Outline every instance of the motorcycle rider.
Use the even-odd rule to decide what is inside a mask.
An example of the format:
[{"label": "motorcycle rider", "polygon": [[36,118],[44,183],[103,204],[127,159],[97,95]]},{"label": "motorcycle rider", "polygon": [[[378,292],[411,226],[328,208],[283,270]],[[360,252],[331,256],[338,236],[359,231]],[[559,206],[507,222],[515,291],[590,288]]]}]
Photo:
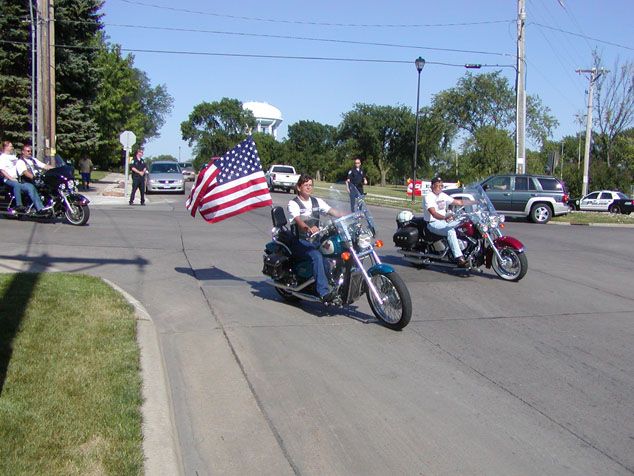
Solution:
[{"label": "motorcycle rider", "polygon": [[3,142],[3,152],[0,156],[0,172],[4,179],[5,184],[12,187],[16,206],[15,210],[21,212],[25,211],[22,202],[22,192],[26,192],[30,198],[35,208],[38,215],[48,213],[43,205],[36,188],[32,183],[19,181],[20,174],[17,171],[17,165],[18,159],[10,153],[13,151],[13,144],[9,141]]},{"label": "motorcycle rider", "polygon": [[464,258],[457,239],[455,228],[461,223],[453,219],[453,214],[448,212],[447,206],[452,205],[457,205],[461,206],[471,204],[470,200],[465,200],[454,198],[442,191],[443,187],[443,182],[441,177],[437,176],[432,179],[431,184],[431,188],[425,195],[423,201],[423,217],[427,224],[429,230],[435,234],[447,237],[448,244],[459,267],[463,268],[467,267],[467,262]]},{"label": "motorcycle rider", "polygon": [[16,164],[16,172],[19,178],[21,178],[23,182],[25,181],[33,182],[42,170],[49,170],[53,168],[53,166],[44,163],[40,161],[32,156],[32,147],[28,144],[23,146],[21,155]]},{"label": "motorcycle rider", "polygon": [[343,213],[329,206],[324,200],[312,196],[313,188],[313,178],[307,174],[301,174],[296,185],[297,196],[288,203],[287,209],[291,219],[291,227],[295,234],[295,238],[291,245],[291,252],[298,258],[307,257],[311,259],[316,291],[323,302],[330,302],[336,296],[335,292],[330,290],[324,267],[323,257],[319,249],[319,243],[313,243],[307,239],[310,235],[319,231],[320,217],[321,213],[336,217],[342,217]]}]

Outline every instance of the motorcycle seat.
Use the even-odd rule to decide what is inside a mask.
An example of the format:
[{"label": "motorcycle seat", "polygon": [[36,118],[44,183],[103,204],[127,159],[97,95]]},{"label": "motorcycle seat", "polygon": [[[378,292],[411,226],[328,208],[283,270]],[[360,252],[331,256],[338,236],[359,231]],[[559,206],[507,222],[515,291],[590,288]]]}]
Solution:
[{"label": "motorcycle seat", "polygon": [[423,234],[425,240],[433,242],[446,238],[442,235],[440,235],[433,232],[429,227],[429,222],[425,221],[424,223]]}]

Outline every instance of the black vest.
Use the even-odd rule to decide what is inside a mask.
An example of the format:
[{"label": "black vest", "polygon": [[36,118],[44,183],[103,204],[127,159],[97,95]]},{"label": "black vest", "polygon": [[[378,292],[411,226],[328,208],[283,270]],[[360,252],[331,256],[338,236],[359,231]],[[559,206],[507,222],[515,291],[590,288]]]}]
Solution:
[{"label": "black vest", "polygon": [[[312,212],[310,218],[301,217],[304,223],[310,227],[315,226],[319,227],[320,221],[320,211],[318,202],[316,198],[311,196],[310,198],[311,200]],[[305,239],[309,234],[305,232],[300,232],[298,227],[294,222],[291,227],[291,228],[297,238],[301,239]],[[297,197],[293,199],[300,207],[300,215],[306,208],[303,202]]]}]

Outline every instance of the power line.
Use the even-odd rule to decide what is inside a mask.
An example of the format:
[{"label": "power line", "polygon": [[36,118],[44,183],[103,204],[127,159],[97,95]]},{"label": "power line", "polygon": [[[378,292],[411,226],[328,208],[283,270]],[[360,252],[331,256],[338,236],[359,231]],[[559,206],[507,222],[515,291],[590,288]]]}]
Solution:
[{"label": "power line", "polygon": [[[446,48],[426,46],[397,44],[393,43],[370,42],[313,37],[286,35],[263,34],[247,32],[237,32],[217,30],[198,29],[171,27],[166,27],[128,24],[100,23],[105,26],[166,31],[183,32],[215,34],[222,35],[253,37],[295,40],[336,43],[371,46],[376,46],[413,49],[463,53],[514,57],[515,55],[507,53],[487,51]],[[84,24],[93,22],[70,20],[62,20],[63,22],[68,23]]]},{"label": "power line", "polygon": [[130,0],[120,0],[121,2],[141,6],[192,14],[251,21],[293,24],[320,26],[330,26],[345,27],[366,28],[370,27],[379,28],[405,28],[438,27],[471,26],[501,23],[512,23],[516,20],[500,20],[452,23],[426,24],[364,24],[344,23],[314,22],[298,20],[285,20],[268,18],[241,16],[192,10],[172,7]]},{"label": "power line", "polygon": [[625,49],[630,50],[634,50],[634,48],[608,41],[599,39],[585,35],[568,31],[558,28],[553,27],[539,23],[535,22],[531,22],[531,23],[544,28],[575,36],[594,41]]},{"label": "power line", "polygon": [[[265,54],[237,53],[213,52],[204,52],[181,50],[168,50],[127,48],[121,47],[119,51],[137,53],[146,53],[180,55],[212,56],[225,57],[294,60],[301,60],[324,61],[347,62],[386,63],[387,64],[412,64],[411,60],[382,59],[372,58],[358,58],[307,56],[277,55]],[[454,63],[434,61],[427,61],[426,64],[431,65],[466,68],[507,68],[505,67],[515,68],[515,65],[495,64],[484,64]],[[71,49],[90,51],[99,51],[99,47],[78,46],[72,45],[55,44],[53,47],[63,49]],[[28,42],[20,41],[0,40],[0,43],[11,44],[31,44]]]}]

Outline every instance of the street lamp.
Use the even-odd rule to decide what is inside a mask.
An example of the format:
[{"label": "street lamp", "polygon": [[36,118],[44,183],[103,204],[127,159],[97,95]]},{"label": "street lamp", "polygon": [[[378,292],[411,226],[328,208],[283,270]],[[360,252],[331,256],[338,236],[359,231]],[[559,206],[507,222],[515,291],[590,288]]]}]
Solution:
[{"label": "street lamp", "polygon": [[417,92],[416,111],[416,122],[415,139],[415,143],[413,163],[413,173],[412,196],[412,203],[415,202],[416,180],[417,156],[418,143],[419,125],[419,108],[420,86],[420,74],[425,64],[425,60],[421,57],[419,57],[415,60],[415,64],[418,74]]}]

